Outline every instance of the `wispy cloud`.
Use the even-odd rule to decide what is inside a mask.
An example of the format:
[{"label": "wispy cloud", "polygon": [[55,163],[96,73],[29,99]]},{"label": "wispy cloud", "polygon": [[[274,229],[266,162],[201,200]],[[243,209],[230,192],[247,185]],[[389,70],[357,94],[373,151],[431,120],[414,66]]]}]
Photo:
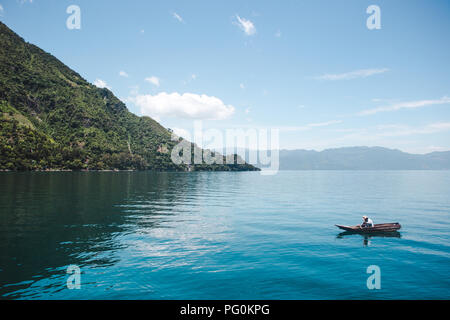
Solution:
[{"label": "wispy cloud", "polygon": [[422,100],[405,102],[401,102],[393,104],[386,106],[382,106],[371,109],[364,110],[357,114],[363,116],[368,115],[372,115],[381,112],[385,112],[394,111],[402,109],[406,109],[417,108],[435,105],[446,104],[450,103],[450,97],[445,96],[440,99],[434,100]]},{"label": "wispy cloud", "polygon": [[379,132],[376,136],[384,137],[388,137],[405,136],[421,134],[430,134],[437,133],[450,130],[450,122],[437,122],[433,123],[423,126],[416,127],[404,126],[397,126],[396,130],[391,130],[383,132]]},{"label": "wispy cloud", "polygon": [[363,69],[357,70],[350,72],[338,74],[326,74],[319,76],[315,77],[315,79],[320,80],[328,80],[332,81],[339,80],[347,80],[359,78],[364,78],[377,74],[385,73],[386,72],[390,70],[387,68],[377,68],[379,69],[373,68],[375,69]]},{"label": "wispy cloud", "polygon": [[369,142],[381,145],[393,137],[402,137],[418,135],[424,135],[438,133],[448,131],[450,130],[450,122],[437,122],[416,126],[412,126],[404,124],[394,124],[382,125],[360,128],[352,128],[332,130],[338,133],[346,133],[342,136],[335,136],[329,141],[350,141],[354,144],[359,142],[364,144]]},{"label": "wispy cloud", "polygon": [[153,76],[145,78],[145,82],[146,81],[158,87],[160,86],[160,80],[159,78],[155,76]]},{"label": "wispy cloud", "polygon": [[320,127],[327,126],[340,123],[343,122],[340,120],[332,120],[330,121],[318,123],[313,123],[307,125],[310,127]]},{"label": "wispy cloud", "polygon": [[276,34],[275,32],[275,37],[279,38],[280,36],[281,38],[282,34],[280,30],[277,30]]},{"label": "wispy cloud", "polygon": [[233,23],[235,24],[248,36],[254,35],[256,33],[256,29],[252,21],[242,18],[238,15],[236,15],[236,21]]},{"label": "wispy cloud", "polygon": [[129,75],[124,71],[120,71],[119,74],[119,75],[123,77],[127,77],[128,79]]},{"label": "wispy cloud", "polygon": [[173,12],[172,15],[175,19],[182,23],[184,23],[184,21],[182,17],[178,14],[175,12]]},{"label": "wispy cloud", "polygon": [[330,126],[330,125],[342,123],[342,121],[340,120],[331,120],[331,121],[316,123],[310,123],[303,126],[289,126],[281,127],[280,130],[283,131],[305,131],[313,129],[313,128]]}]

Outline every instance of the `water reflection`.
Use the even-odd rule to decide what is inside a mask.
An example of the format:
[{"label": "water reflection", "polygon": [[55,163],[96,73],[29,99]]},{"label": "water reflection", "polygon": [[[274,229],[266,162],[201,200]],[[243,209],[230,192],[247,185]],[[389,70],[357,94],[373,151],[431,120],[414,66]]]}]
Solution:
[{"label": "water reflection", "polygon": [[[450,172],[426,173],[428,183],[422,183],[424,173],[334,172],[303,172],[283,172],[269,177],[254,173],[193,172],[189,173],[112,172],[90,173],[0,173],[0,298],[37,299],[216,299],[372,299],[374,294],[358,281],[353,281],[358,273],[365,282],[363,270],[369,264],[380,264],[393,270],[400,270],[391,286],[377,293],[380,299],[400,298],[405,299],[423,298],[440,299],[449,295],[450,281],[448,277],[450,232],[449,208]],[[394,216],[408,225],[408,232],[387,235],[362,235],[363,243],[371,249],[362,251],[359,234],[352,238],[344,231],[335,245],[329,245],[329,239],[337,236],[335,227],[323,227],[330,221],[347,221],[364,213],[358,211],[362,206],[365,212],[385,212],[376,216],[378,220],[387,220]],[[68,290],[66,268],[73,263],[81,267],[81,290]],[[426,193],[433,188],[433,194]]]},{"label": "water reflection", "polygon": [[355,235],[359,235],[363,237],[363,246],[370,246],[372,237],[373,238],[378,238],[376,237],[387,238],[401,238],[401,233],[396,231],[395,232],[391,232],[381,233],[382,232],[377,233],[365,234],[357,233],[349,231],[345,231],[340,233],[339,233],[336,238],[341,239],[345,237],[346,236]]},{"label": "water reflection", "polygon": [[125,172],[115,173],[109,172],[89,173],[62,172],[58,173],[14,173],[1,175],[0,196],[0,296],[8,298],[19,298],[21,292],[37,281],[54,277],[65,277],[65,268],[74,263],[82,268],[86,266],[98,268],[112,266],[120,262],[120,251],[133,243],[120,240],[126,235],[144,230],[148,231],[163,224],[167,217],[174,214],[173,207],[179,212],[176,204],[184,204],[190,201],[183,190],[195,188],[196,183],[187,182],[186,175],[181,174],[141,173]]}]

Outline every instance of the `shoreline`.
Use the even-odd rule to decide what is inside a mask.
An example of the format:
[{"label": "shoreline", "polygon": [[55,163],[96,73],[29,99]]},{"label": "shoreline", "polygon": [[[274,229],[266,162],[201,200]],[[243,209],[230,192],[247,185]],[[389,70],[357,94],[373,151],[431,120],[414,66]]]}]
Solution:
[{"label": "shoreline", "polygon": [[82,169],[78,170],[68,169],[56,169],[34,170],[20,170],[0,169],[0,173],[5,172],[12,172],[16,173],[29,172],[258,172],[262,170],[258,168],[257,170],[142,170],[128,169],[124,170],[118,169],[104,169],[100,170],[90,169]]}]

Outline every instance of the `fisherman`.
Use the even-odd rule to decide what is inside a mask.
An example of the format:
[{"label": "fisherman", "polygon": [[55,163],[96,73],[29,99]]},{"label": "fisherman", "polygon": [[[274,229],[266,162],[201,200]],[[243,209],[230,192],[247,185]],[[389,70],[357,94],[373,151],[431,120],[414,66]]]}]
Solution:
[{"label": "fisherman", "polygon": [[372,227],[374,226],[374,224],[372,220],[373,219],[368,218],[367,216],[363,216],[363,223],[361,224],[361,228]]}]

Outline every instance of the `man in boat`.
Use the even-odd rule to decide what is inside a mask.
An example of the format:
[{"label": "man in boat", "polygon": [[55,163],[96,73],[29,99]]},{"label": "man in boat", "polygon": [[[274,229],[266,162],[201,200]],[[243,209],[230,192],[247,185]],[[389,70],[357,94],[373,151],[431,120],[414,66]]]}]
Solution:
[{"label": "man in boat", "polygon": [[372,227],[374,226],[374,224],[372,220],[373,219],[368,218],[367,216],[363,216],[363,223],[361,224],[361,228]]}]

